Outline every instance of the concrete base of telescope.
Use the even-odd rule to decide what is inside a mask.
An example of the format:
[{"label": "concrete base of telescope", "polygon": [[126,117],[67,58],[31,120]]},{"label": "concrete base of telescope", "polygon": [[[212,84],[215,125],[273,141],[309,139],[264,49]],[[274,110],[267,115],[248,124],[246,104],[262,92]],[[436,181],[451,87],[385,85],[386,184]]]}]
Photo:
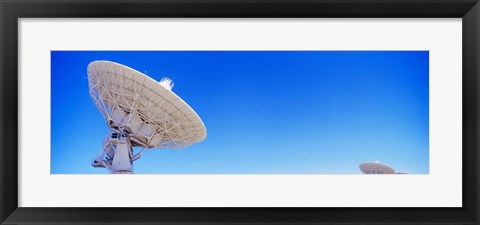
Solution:
[{"label": "concrete base of telescope", "polygon": [[115,152],[111,166],[113,169],[112,173],[121,174],[127,173],[128,174],[133,173],[133,165],[131,161],[131,153],[130,155],[131,149],[126,142],[122,143],[117,143],[116,146]]},{"label": "concrete base of telescope", "polygon": [[105,141],[103,150],[92,163],[92,166],[96,167],[100,167],[107,168],[110,173],[115,174],[134,174],[133,165],[133,150],[129,140],[124,136],[114,132],[110,132]]}]

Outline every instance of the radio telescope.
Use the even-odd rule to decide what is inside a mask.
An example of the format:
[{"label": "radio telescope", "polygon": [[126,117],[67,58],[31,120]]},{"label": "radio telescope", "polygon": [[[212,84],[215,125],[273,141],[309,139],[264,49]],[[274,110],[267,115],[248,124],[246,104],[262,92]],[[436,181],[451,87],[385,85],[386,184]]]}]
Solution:
[{"label": "radio telescope", "polygon": [[[94,61],[87,65],[89,92],[93,101],[105,120],[110,129],[103,143],[103,149],[92,162],[92,166],[107,168],[110,173],[117,174],[134,174],[133,162],[139,159],[144,150],[152,148],[179,149],[187,147],[195,143],[202,141],[206,138],[206,129],[202,121],[193,109],[172,91],[173,81],[165,76],[160,82],[156,81],[144,74],[126,66],[111,61]],[[135,154],[134,147],[141,149]]]},{"label": "radio telescope", "polygon": [[379,162],[380,161],[377,161],[373,162],[368,162],[360,164],[359,169],[365,174],[395,174],[395,170],[388,166]]}]

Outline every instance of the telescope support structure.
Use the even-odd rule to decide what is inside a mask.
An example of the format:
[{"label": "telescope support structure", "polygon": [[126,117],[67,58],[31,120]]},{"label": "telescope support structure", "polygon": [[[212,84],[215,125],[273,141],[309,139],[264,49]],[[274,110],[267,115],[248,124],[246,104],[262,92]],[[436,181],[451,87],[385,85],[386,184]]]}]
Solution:
[{"label": "telescope support structure", "polygon": [[102,151],[92,163],[92,166],[97,167],[103,167],[108,169],[111,174],[134,174],[133,161],[139,158],[141,156],[138,154],[133,156],[133,150],[132,145],[127,135],[123,133],[119,133],[116,131],[110,131],[104,142],[104,146]]}]

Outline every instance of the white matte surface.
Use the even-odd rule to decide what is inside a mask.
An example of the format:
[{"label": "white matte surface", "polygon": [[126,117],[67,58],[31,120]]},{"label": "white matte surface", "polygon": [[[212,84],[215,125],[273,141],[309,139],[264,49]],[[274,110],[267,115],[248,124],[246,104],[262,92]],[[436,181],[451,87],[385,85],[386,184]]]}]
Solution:
[{"label": "white matte surface", "polygon": [[[461,46],[461,19],[222,19],[25,19],[19,19],[19,206],[24,207],[142,207],[219,206],[267,206],[370,207],[374,206],[383,207],[461,207],[462,187],[461,165],[462,123],[461,100],[462,57]],[[357,175],[117,175],[50,175],[50,50],[430,50],[430,175],[399,175],[379,176]],[[107,183],[112,186],[124,185],[124,189],[109,189],[110,195],[118,195],[124,190],[137,190],[134,198],[106,198],[103,191],[99,191],[98,183]],[[39,132],[31,127],[41,127],[44,132]]]}]

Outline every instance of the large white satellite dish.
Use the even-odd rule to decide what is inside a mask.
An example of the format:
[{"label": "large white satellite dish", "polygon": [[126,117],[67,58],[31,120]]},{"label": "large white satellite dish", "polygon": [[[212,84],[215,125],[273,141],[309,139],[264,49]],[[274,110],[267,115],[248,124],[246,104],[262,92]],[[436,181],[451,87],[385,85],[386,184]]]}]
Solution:
[{"label": "large white satellite dish", "polygon": [[[133,173],[133,161],[137,160],[145,149],[154,148],[161,148],[178,149],[187,147],[206,138],[206,129],[202,121],[193,109],[172,91],[173,83],[169,78],[164,78],[158,82],[144,74],[126,66],[111,61],[93,61],[88,66],[88,75],[89,91],[93,101],[101,113],[110,129],[109,133],[104,142],[103,150],[94,160],[92,164],[95,167],[105,167],[112,173]],[[140,152],[134,154],[133,147],[139,147],[143,148]]]}]

